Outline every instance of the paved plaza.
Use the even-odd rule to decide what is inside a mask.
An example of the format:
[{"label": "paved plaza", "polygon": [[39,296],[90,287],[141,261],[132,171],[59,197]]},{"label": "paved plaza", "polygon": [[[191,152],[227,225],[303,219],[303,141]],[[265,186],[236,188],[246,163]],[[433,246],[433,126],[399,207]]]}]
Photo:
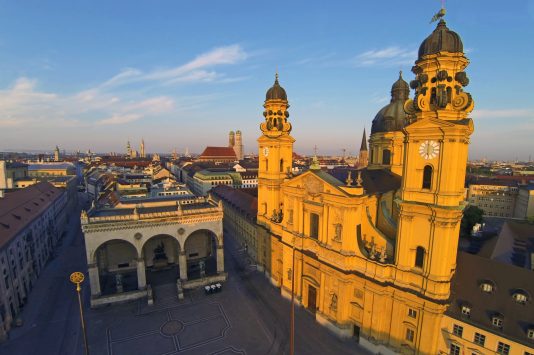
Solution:
[{"label": "paved plaza", "polygon": [[[289,354],[289,323],[290,303],[281,297],[279,290],[272,286],[262,273],[247,265],[245,255],[233,244],[231,236],[225,235],[225,268],[230,275],[221,292],[206,295],[202,289],[186,291],[184,300],[178,300],[175,283],[166,283],[165,278],[154,274],[154,306],[147,305],[146,299],[97,309],[89,309],[89,284],[84,284],[84,303],[90,351],[90,355],[240,354]],[[79,226],[78,211],[73,211],[68,232],[55,258],[50,261],[37,283],[23,312],[24,326],[12,330],[8,341],[0,345],[0,355],[46,355],[50,354],[83,355],[83,338],[80,328],[78,305],[73,285],[68,280],[68,275],[73,271],[86,269],[82,236]],[[341,340],[314,321],[314,316],[298,306],[296,312],[295,350],[297,354],[362,354],[367,353],[351,339]]]}]

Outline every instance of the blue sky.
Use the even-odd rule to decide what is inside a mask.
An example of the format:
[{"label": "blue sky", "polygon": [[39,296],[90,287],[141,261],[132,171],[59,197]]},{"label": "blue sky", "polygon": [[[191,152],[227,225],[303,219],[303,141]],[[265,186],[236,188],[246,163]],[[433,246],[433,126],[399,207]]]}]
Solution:
[{"label": "blue sky", "polygon": [[[246,153],[255,151],[265,92],[273,83],[275,70],[279,71],[281,84],[287,90],[296,151],[307,155],[316,144],[320,154],[340,154],[342,149],[355,153],[359,147],[364,125],[369,130],[374,115],[388,102],[390,87],[402,69],[407,82],[414,77],[410,70],[420,43],[436,26],[428,22],[440,6],[439,0],[387,1],[214,1],[130,1],[0,1],[0,149],[52,149],[56,144],[66,150],[123,151],[128,138],[136,147],[143,136],[148,152],[199,151],[207,145],[226,145],[228,130],[242,130]],[[511,1],[449,0],[446,19],[449,27],[461,35],[471,64],[467,70],[471,83],[467,89],[475,98],[475,132],[471,141],[470,158],[525,159],[534,154],[534,98],[532,87],[534,76],[534,0]]]}]

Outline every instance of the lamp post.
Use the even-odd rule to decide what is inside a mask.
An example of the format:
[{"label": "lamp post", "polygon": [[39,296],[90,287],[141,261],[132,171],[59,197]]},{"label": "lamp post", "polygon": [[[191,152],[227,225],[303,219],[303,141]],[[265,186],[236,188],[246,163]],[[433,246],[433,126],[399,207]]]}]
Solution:
[{"label": "lamp post", "polygon": [[290,355],[294,355],[294,330],[295,320],[294,297],[294,293],[295,265],[295,237],[293,237],[292,254],[292,261],[291,294],[291,302],[290,325]]},{"label": "lamp post", "polygon": [[86,330],[82,304],[80,292],[81,288],[80,284],[84,281],[84,274],[80,272],[73,272],[70,276],[70,281],[75,284],[76,284],[76,289],[78,297],[79,304],[79,308],[81,320],[81,325],[83,333],[85,352],[86,355],[89,355],[89,350],[87,340]]}]

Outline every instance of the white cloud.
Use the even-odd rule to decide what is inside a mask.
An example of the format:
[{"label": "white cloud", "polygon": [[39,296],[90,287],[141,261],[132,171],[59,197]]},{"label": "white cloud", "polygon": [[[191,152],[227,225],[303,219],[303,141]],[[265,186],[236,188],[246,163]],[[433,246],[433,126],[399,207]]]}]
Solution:
[{"label": "white cloud", "polygon": [[140,70],[133,68],[127,68],[122,71],[105,82],[101,87],[105,88],[146,81],[154,81],[166,84],[202,82],[211,82],[225,75],[219,73],[214,70],[205,70],[208,68],[212,68],[216,66],[236,64],[246,60],[249,56],[240,45],[235,44],[229,46],[219,47],[198,56],[194,59],[182,65],[173,68],[153,70],[145,73]]},{"label": "white cloud", "polygon": [[356,56],[352,61],[355,66],[373,66],[375,65],[384,66],[409,65],[413,63],[417,57],[417,52],[414,50],[410,50],[395,46],[392,46],[381,49],[375,49],[364,52]]},{"label": "white cloud", "polygon": [[142,117],[141,115],[137,114],[115,114],[107,119],[103,119],[96,122],[99,125],[116,125],[128,123],[138,120]]},{"label": "white cloud", "polygon": [[496,119],[501,118],[505,119],[514,118],[534,118],[534,109],[518,108],[513,109],[475,109],[471,115],[472,118],[479,119]]},{"label": "white cloud", "polygon": [[[145,72],[135,68],[127,68],[103,83],[92,88],[69,95],[63,95],[39,90],[37,80],[21,76],[9,87],[0,91],[0,128],[26,127],[31,128],[45,127],[51,129],[55,127],[80,127],[124,124],[144,118],[174,111],[185,111],[197,109],[213,98],[208,95],[181,97],[178,103],[170,96],[143,97],[139,99],[140,92],[124,91],[121,86],[132,83],[153,83],[160,87],[167,85],[212,82],[227,83],[246,79],[242,77],[229,77],[224,73],[218,72],[215,66],[236,64],[246,60],[249,56],[240,45],[218,47],[199,55],[187,63],[168,69],[161,69]],[[108,117],[100,120],[94,120],[99,117]]]},{"label": "white cloud", "polygon": [[175,103],[173,99],[165,96],[156,97],[144,100],[140,102],[135,102],[128,105],[125,108],[126,111],[139,111],[148,114],[148,113],[153,114],[163,113],[171,111],[175,107]]}]

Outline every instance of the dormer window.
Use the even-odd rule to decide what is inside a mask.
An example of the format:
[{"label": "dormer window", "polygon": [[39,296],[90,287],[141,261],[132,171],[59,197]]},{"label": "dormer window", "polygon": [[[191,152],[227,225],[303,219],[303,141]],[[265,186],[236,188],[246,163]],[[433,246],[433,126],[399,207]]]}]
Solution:
[{"label": "dormer window", "polygon": [[528,294],[523,290],[516,290],[513,294],[512,296],[517,303],[522,304],[526,304],[529,299]]},{"label": "dormer window", "polygon": [[463,305],[461,308],[461,310],[462,314],[468,317],[470,316],[470,314],[471,308],[467,305]]},{"label": "dormer window", "polygon": [[492,325],[499,328],[502,328],[504,320],[503,316],[499,314],[495,314],[492,318]]},{"label": "dormer window", "polygon": [[494,283],[488,280],[486,280],[481,282],[480,287],[481,291],[485,292],[486,293],[493,293],[495,288]]}]

